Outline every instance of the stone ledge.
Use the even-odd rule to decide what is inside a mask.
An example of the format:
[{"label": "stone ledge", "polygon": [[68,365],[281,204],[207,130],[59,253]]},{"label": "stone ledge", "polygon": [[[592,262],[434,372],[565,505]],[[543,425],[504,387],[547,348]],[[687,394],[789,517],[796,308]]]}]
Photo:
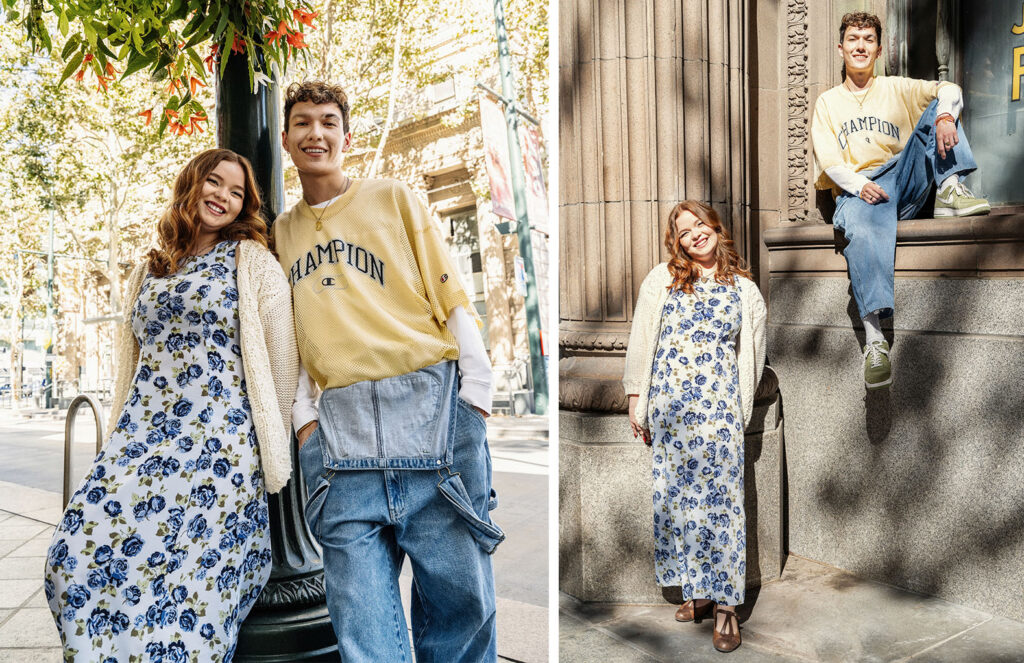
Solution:
[{"label": "stone ledge", "polygon": [[[1002,213],[997,209],[995,214],[952,219],[942,218],[904,220],[897,223],[897,244],[916,243],[983,241],[1006,239],[1024,241],[1024,212]],[[834,245],[835,231],[832,224],[823,223],[793,224],[766,230],[763,235],[765,244],[771,250],[801,246]]]},{"label": "stone ledge", "polygon": [[[937,276],[962,278],[1020,276],[1024,269],[1024,214],[1014,207],[1013,212],[957,219],[917,219],[897,222],[896,277]],[[764,241],[767,248],[769,269],[772,277],[836,275],[847,274],[846,262],[840,251],[843,240],[831,224],[818,223],[789,225],[764,231]]]}]

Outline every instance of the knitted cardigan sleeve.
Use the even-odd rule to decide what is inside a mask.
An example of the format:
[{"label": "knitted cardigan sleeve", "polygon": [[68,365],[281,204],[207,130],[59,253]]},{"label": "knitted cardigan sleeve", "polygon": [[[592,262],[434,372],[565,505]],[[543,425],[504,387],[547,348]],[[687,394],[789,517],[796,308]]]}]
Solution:
[{"label": "knitted cardigan sleeve", "polygon": [[277,492],[287,481],[291,473],[291,455],[289,446],[291,435],[291,412],[298,382],[298,358],[290,287],[279,263],[268,250],[254,251],[252,283],[258,290],[257,299],[260,318],[278,411],[266,415],[280,417],[284,437],[268,449],[269,453],[262,458],[268,492]]},{"label": "knitted cardigan sleeve", "polygon": [[108,442],[127,400],[133,377],[136,371],[140,353],[140,349],[131,324],[131,316],[143,281],[148,270],[148,262],[144,261],[133,269],[125,283],[122,304],[122,319],[115,332],[115,356],[117,360],[113,392],[104,437]]}]

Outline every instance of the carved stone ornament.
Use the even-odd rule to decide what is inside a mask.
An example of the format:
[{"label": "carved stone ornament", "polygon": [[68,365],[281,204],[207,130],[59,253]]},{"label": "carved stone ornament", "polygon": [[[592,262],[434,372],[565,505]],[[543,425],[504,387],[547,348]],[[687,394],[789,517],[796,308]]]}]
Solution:
[{"label": "carved stone ornament", "polygon": [[809,121],[808,102],[808,67],[807,5],[806,0],[790,0],[787,4],[787,165],[788,221],[800,222],[809,220],[808,171]]}]

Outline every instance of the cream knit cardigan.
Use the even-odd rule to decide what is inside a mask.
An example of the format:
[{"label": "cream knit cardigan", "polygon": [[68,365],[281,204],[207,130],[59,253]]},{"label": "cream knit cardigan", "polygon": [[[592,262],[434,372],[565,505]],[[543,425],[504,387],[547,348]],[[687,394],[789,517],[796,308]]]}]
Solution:
[{"label": "cream knit cardigan", "polygon": [[[254,241],[241,240],[236,255],[236,273],[239,296],[238,304],[243,368],[260,454],[267,493],[276,493],[287,483],[291,473],[291,410],[298,380],[298,355],[295,336],[290,288],[280,265],[272,253]],[[124,314],[118,329],[116,341],[118,364],[107,430],[109,440],[127,400],[137,368],[140,351],[131,323],[132,312],[148,269],[148,262],[143,262],[133,269],[124,287]]]},{"label": "cream knit cardigan", "polygon": [[[662,324],[662,311],[673,279],[666,263],[661,263],[651,270],[641,285],[627,349],[623,386],[627,395],[635,394],[639,396],[635,411],[637,419],[644,428],[650,428],[647,418],[648,398],[652,377],[652,367]],[[763,298],[755,283],[743,277],[736,277],[741,301],[742,321],[736,344],[737,362],[739,366],[739,385],[745,425],[751,417],[755,392],[765,364],[765,331],[766,311]]]}]

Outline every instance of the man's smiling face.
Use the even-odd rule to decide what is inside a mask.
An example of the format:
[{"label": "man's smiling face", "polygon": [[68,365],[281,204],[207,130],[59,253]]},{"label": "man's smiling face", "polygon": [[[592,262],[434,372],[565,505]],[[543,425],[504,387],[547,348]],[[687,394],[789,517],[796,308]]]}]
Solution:
[{"label": "man's smiling face", "polygon": [[292,107],[289,118],[289,125],[282,135],[282,145],[290,155],[297,169],[302,173],[314,175],[335,173],[341,166],[343,154],[351,148],[351,133],[344,133],[341,109],[334,103],[315,104],[303,101],[297,103]]},{"label": "man's smiling face", "polygon": [[843,57],[847,73],[853,73],[873,70],[874,63],[880,53],[881,48],[874,27],[859,27],[851,26],[846,29],[842,42],[838,46]]}]

